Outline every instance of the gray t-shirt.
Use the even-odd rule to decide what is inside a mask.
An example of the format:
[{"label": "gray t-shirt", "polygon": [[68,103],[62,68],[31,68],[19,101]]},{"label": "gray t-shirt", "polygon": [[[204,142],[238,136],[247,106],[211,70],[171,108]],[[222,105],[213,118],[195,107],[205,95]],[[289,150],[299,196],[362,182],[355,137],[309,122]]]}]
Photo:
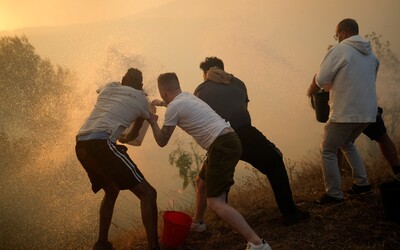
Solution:
[{"label": "gray t-shirt", "polygon": [[122,85],[116,82],[112,82],[97,90],[99,94],[95,107],[80,129],[77,135],[86,135],[95,132],[106,132],[111,135],[109,139],[115,142],[121,134],[136,118],[141,117],[146,119],[150,117],[148,109],[148,102],[143,92],[143,91],[135,89],[131,87]]}]

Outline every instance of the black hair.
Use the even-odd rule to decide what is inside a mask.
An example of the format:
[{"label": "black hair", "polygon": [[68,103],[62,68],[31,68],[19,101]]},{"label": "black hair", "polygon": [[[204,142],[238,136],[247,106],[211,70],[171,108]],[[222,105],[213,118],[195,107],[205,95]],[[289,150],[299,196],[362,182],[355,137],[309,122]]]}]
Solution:
[{"label": "black hair", "polygon": [[208,71],[209,69],[213,67],[217,67],[223,70],[224,70],[224,64],[222,60],[216,57],[206,57],[205,61],[204,61],[200,63],[200,67],[203,71],[204,73]]},{"label": "black hair", "polygon": [[127,72],[123,78],[122,79],[121,84],[123,85],[138,86],[142,84],[143,79],[142,72],[139,70],[135,68],[129,68]]}]

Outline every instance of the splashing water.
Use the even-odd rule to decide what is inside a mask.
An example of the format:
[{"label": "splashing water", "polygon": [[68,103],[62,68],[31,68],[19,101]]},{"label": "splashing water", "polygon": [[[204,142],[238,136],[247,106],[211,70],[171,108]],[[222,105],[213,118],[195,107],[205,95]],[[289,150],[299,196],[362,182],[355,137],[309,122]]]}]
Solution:
[{"label": "splashing water", "polygon": [[[21,147],[13,147],[21,150],[17,152],[8,152],[2,160],[8,159],[15,164],[7,164],[0,178],[0,227],[1,234],[0,245],[5,249],[75,249],[90,248],[97,238],[99,206],[103,195],[102,191],[95,195],[91,192],[91,185],[84,170],[76,158],[74,149],[76,132],[90,111],[96,100],[95,90],[102,84],[111,81],[120,81],[127,68],[136,67],[142,70],[146,80],[146,68],[142,56],[135,54],[123,53],[114,47],[110,47],[107,51],[103,65],[96,70],[96,78],[90,79],[82,77],[84,84],[78,80],[67,83],[71,90],[62,97],[61,107],[63,111],[63,116],[61,122],[55,125],[61,128],[58,135],[49,135],[43,122],[37,121],[36,129],[29,131],[29,129],[17,130],[7,129],[5,132],[12,142],[18,142]],[[122,191],[117,201],[110,233],[111,238],[135,227],[141,227],[139,200],[129,191]],[[143,148],[135,147],[129,147],[129,152],[150,183],[156,182],[153,172],[162,173],[169,170],[158,171],[148,169],[147,162],[153,165],[160,165],[149,158],[143,151],[156,147],[152,144],[152,138],[148,138]],[[50,119],[48,112],[54,109],[49,102],[44,101],[35,106],[35,115],[41,119]],[[169,190],[179,190],[169,186],[163,190],[163,196],[168,206],[168,200],[188,195]],[[149,95],[154,95],[155,89],[154,85],[148,83],[145,88]],[[33,135],[41,140],[30,140],[28,135]],[[153,78],[148,82],[156,82]],[[176,181],[178,187],[181,181]],[[168,154],[166,149],[163,154]]]}]

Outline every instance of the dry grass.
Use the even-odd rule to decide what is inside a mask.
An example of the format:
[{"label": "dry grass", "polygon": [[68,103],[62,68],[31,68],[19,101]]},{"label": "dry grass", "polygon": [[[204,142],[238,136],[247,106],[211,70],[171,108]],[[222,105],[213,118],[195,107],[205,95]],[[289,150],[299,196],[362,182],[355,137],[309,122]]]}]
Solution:
[{"label": "dry grass", "polygon": [[[263,176],[255,172],[244,181],[244,185],[234,187],[230,193],[229,202],[243,214],[247,221],[259,235],[265,238],[274,249],[356,249],[400,249],[400,224],[385,220],[384,212],[378,185],[391,178],[389,172],[377,167],[385,165],[384,163],[373,166],[367,166],[371,184],[375,187],[373,194],[364,197],[352,198],[347,197],[346,202],[340,205],[322,206],[315,204],[314,200],[320,197],[324,192],[318,158],[317,159],[299,163],[286,162],[291,182],[294,198],[300,207],[310,211],[312,217],[307,221],[288,227],[282,225],[281,218],[268,183]],[[191,233],[181,249],[192,250],[203,250],[226,249],[232,250],[245,249],[245,240],[216,217],[214,213],[207,211],[206,220],[209,229],[203,233]],[[116,249],[146,249],[146,240],[143,229],[138,228],[115,240]],[[350,172],[347,166],[342,166],[343,186],[345,190],[352,184]],[[186,212],[193,215],[193,208],[188,208]],[[160,236],[162,232],[162,223],[160,219]]]}]

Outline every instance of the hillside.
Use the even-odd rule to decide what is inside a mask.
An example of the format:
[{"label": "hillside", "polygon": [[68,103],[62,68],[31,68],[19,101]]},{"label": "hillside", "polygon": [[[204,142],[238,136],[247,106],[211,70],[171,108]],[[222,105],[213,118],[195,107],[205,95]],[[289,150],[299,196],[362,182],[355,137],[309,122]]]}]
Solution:
[{"label": "hillside", "polygon": [[[261,176],[255,173],[248,181],[247,187],[241,190],[234,188],[230,197],[231,202],[243,215],[256,232],[267,240],[273,249],[287,250],[296,249],[400,249],[400,224],[385,219],[385,215],[380,193],[379,184],[391,179],[390,175],[378,169],[370,170],[370,176],[371,182],[374,187],[374,191],[371,195],[360,197],[346,197],[346,203],[338,205],[321,206],[313,202],[323,194],[323,190],[318,168],[314,167],[297,177],[305,178],[306,182],[296,181],[292,183],[295,199],[300,207],[310,211],[312,217],[307,221],[291,226],[282,226],[280,216],[270,192],[264,192],[268,185]],[[190,233],[185,245],[179,249],[194,250],[209,250],[220,249],[241,250],[245,249],[245,242],[240,235],[234,232],[216,217],[212,212],[208,211],[206,219],[208,230],[203,233]],[[138,229],[115,240],[115,249],[146,249],[145,239],[142,231]],[[347,170],[343,170],[344,177],[343,182],[346,187],[350,187],[351,183]],[[189,208],[187,213],[192,214],[193,209]],[[161,249],[171,249],[165,246]],[[160,229],[163,224],[160,220]]]}]

